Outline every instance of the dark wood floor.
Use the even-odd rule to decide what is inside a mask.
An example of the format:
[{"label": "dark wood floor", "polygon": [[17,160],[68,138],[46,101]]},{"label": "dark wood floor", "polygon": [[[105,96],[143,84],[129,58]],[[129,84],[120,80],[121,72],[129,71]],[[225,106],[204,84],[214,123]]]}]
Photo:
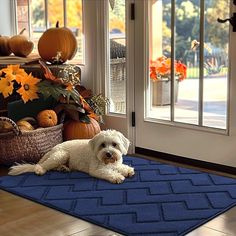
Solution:
[{"label": "dark wood floor", "polygon": [[[4,191],[0,190],[0,236],[115,236],[122,235],[117,233],[95,225],[52,209],[30,201]],[[225,213],[217,217],[195,230],[188,234],[188,236],[236,236],[236,207],[235,207]],[[0,176],[7,175],[7,168],[3,167],[0,167]],[[160,160],[156,158],[154,160],[170,163],[170,162]],[[224,175],[225,173],[213,172],[217,174]],[[176,164],[181,166],[190,167],[185,165]],[[208,170],[197,168],[203,171],[208,171]],[[231,175],[226,175],[230,177],[236,177]],[[145,157],[152,160],[154,158]]]}]

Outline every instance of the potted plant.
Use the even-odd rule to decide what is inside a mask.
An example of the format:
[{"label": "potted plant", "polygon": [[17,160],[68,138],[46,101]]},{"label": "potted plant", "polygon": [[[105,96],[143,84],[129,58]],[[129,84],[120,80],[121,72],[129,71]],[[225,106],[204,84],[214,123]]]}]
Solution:
[{"label": "potted plant", "polygon": [[[152,99],[153,105],[157,106],[164,105],[169,105],[171,101],[171,59],[164,56],[161,56],[155,60],[151,60],[150,63],[150,78],[153,82],[153,88]],[[177,101],[178,95],[178,83],[183,80],[186,79],[187,69],[186,65],[182,63],[179,61],[175,61],[175,102]]]}]

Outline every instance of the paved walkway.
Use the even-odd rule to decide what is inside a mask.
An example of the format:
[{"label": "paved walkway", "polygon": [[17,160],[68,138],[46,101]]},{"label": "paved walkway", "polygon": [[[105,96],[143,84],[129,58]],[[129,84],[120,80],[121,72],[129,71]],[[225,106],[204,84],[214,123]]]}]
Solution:
[{"label": "paved walkway", "polygon": [[[204,107],[203,120],[204,126],[214,127],[219,128],[226,129],[227,98],[227,78],[209,78],[204,80]],[[198,79],[186,79],[179,84],[179,89],[178,100],[175,106],[175,120],[180,122],[194,124],[198,124]],[[170,106],[156,106],[152,108],[150,112],[150,116],[154,118],[165,119],[170,120]]]}]

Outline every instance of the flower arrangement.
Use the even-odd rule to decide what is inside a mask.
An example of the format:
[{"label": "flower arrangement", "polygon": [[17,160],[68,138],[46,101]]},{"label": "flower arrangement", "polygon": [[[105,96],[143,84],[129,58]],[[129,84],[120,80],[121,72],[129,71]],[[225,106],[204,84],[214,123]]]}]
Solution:
[{"label": "flower arrangement", "polygon": [[[79,94],[74,91],[71,84],[60,84],[56,79],[46,80],[42,80],[37,78],[32,75],[32,73],[28,74],[18,65],[8,65],[7,67],[0,70],[0,93],[6,98],[12,95],[18,95],[22,99],[24,103],[26,103],[35,99],[38,99],[40,94],[46,97],[50,94],[58,101],[60,95],[73,96],[79,98]],[[50,92],[46,89],[52,90]]]},{"label": "flower arrangement", "polygon": [[40,81],[40,79],[36,78],[33,77],[32,74],[27,74],[24,70],[19,67],[19,65],[10,65],[0,70],[0,93],[2,93],[3,97],[6,98],[13,94],[14,93],[18,93],[21,97],[24,102],[25,103],[30,100],[36,99],[39,98],[38,95],[38,89],[37,85]]},{"label": "flower arrangement", "polygon": [[[107,99],[100,96],[93,96],[91,92],[89,94],[89,96],[82,96],[82,91],[80,91],[80,85],[75,87],[70,82],[65,82],[53,75],[51,71],[43,61],[39,61],[41,67],[44,71],[44,75],[45,79],[41,79],[34,77],[30,72],[29,74],[22,68],[18,65],[8,65],[7,67],[0,70],[0,94],[2,94],[4,98],[8,98],[10,96],[15,96],[20,99],[25,103],[32,101],[41,97],[45,99],[52,97],[57,101],[57,105],[54,110],[59,114],[61,112],[65,112],[72,119],[76,120],[80,120],[81,122],[90,123],[90,118],[93,118],[100,122],[102,114],[104,114],[103,111],[94,109],[97,105],[99,107],[103,106],[104,108],[108,103]],[[71,80],[71,68],[65,68],[64,70],[65,74],[69,74]],[[89,91],[84,88],[82,89],[86,91]],[[87,94],[83,92],[85,95]],[[101,101],[103,104],[101,105]]]},{"label": "flower arrangement", "polygon": [[[154,81],[170,80],[171,70],[171,59],[164,56],[162,56],[153,61],[154,60],[151,60],[150,65],[150,78]],[[178,77],[178,81],[182,81],[182,80],[186,79],[187,75],[187,66],[179,61],[175,61],[175,76]]]}]

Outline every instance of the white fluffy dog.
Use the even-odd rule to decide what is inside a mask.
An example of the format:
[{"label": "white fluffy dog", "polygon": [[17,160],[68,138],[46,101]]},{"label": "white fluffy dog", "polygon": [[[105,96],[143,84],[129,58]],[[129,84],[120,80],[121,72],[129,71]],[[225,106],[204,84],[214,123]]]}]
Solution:
[{"label": "white fluffy dog", "polygon": [[88,173],[92,176],[110,181],[112,183],[122,183],[126,177],[133,176],[134,174],[134,168],[131,167],[122,163],[123,161],[122,155],[127,153],[130,142],[123,134],[115,130],[105,130],[107,131],[102,131],[89,140],[86,139],[82,140],[75,140],[67,141],[57,145],[44,155],[40,161],[36,164],[19,164],[10,168],[9,175],[16,175],[28,172],[34,172],[39,175],[43,175],[48,171],[53,169],[71,171],[76,170]]}]

